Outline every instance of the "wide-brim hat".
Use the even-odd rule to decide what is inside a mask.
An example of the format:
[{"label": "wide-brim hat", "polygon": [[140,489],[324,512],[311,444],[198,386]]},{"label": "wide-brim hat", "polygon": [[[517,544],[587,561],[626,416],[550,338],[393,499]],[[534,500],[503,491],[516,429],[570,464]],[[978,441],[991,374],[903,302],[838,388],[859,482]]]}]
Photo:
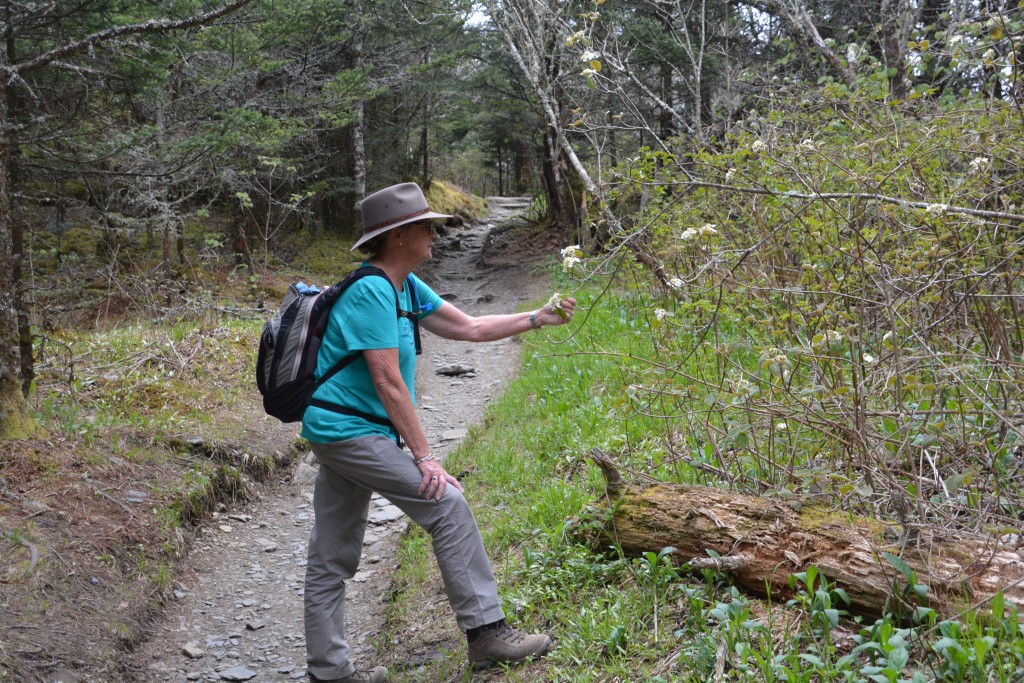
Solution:
[{"label": "wide-brim hat", "polygon": [[378,191],[364,198],[359,206],[362,217],[363,228],[360,236],[351,249],[354,250],[366,242],[387,231],[405,224],[435,218],[448,218],[452,216],[431,211],[420,187],[415,183],[410,182],[391,186]]}]

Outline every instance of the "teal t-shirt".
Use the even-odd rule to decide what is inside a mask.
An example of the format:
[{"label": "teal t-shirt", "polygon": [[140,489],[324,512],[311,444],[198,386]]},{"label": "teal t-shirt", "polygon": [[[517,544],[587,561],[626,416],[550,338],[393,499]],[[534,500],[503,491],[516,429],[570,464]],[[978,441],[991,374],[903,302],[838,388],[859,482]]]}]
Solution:
[{"label": "teal t-shirt", "polygon": [[[354,351],[397,348],[401,375],[415,404],[414,384],[416,361],[413,321],[396,315],[395,290],[387,279],[377,276],[366,276],[351,285],[333,305],[317,359],[316,377],[321,376],[340,359]],[[385,419],[389,418],[378,396],[364,357],[360,356],[319,388],[313,397]],[[301,435],[312,442],[327,443],[378,434],[394,438],[388,427],[374,423],[357,416],[345,415],[310,405],[304,415]],[[415,313],[420,320],[435,312],[444,301],[429,287],[413,275],[414,292],[409,291],[406,280],[398,293],[401,310]]]}]

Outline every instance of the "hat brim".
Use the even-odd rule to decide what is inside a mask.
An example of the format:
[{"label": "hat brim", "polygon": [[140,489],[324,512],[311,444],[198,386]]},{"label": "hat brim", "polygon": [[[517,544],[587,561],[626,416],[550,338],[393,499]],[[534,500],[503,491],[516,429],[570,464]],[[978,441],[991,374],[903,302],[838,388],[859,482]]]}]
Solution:
[{"label": "hat brim", "polygon": [[406,224],[411,223],[419,222],[425,219],[444,218],[448,218],[452,217],[451,215],[432,212],[427,212],[404,220],[398,221],[393,224],[382,227],[361,235],[360,237],[351,248],[351,251],[356,250],[359,246],[383,233]]}]

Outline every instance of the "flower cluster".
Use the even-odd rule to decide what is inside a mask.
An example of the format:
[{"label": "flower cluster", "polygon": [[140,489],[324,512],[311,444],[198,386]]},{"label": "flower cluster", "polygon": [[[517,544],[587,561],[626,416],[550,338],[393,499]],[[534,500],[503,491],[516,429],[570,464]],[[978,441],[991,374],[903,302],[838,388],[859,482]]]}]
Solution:
[{"label": "flower cluster", "polygon": [[681,241],[689,241],[695,238],[698,233],[696,229],[691,227],[686,229],[680,236]]},{"label": "flower cluster", "polygon": [[941,215],[946,213],[948,209],[948,205],[939,203],[928,205],[925,210],[927,214],[937,215]]},{"label": "flower cluster", "polygon": [[752,143],[751,147],[751,151],[756,154],[762,153],[767,150],[767,144],[760,140],[757,140]]},{"label": "flower cluster", "polygon": [[970,168],[972,173],[980,173],[986,171],[990,164],[990,159],[985,157],[975,157],[970,163]]},{"label": "flower cluster", "polygon": [[657,321],[663,321],[667,317],[672,317],[674,314],[671,312],[664,309],[658,308],[654,308],[654,314]]},{"label": "flower cluster", "polygon": [[579,245],[571,245],[561,250],[562,266],[564,272],[569,273],[574,271],[578,265],[582,263],[582,259],[583,253]]},{"label": "flower cluster", "polygon": [[730,183],[734,177],[736,173],[736,169],[731,167],[728,170],[725,175],[725,183]]},{"label": "flower cluster", "polygon": [[667,285],[672,289],[678,290],[682,287],[684,283],[679,277],[674,277],[668,280]]},{"label": "flower cluster", "polygon": [[711,236],[719,234],[715,224],[706,223],[698,231],[700,235],[705,236]]}]

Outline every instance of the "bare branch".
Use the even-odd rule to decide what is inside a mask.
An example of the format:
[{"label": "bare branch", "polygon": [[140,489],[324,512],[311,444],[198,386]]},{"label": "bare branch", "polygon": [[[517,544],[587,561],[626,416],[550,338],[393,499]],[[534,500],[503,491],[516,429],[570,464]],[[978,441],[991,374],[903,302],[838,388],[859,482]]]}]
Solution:
[{"label": "bare branch", "polygon": [[206,25],[232,13],[251,2],[253,0],[234,0],[216,9],[180,20],[152,20],[141,23],[116,26],[92,34],[80,40],[53,49],[24,62],[12,65],[0,65],[0,71],[3,75],[4,82],[9,82],[13,77],[45,67],[55,62],[78,54],[91,48],[122,36],[180,30]]}]

